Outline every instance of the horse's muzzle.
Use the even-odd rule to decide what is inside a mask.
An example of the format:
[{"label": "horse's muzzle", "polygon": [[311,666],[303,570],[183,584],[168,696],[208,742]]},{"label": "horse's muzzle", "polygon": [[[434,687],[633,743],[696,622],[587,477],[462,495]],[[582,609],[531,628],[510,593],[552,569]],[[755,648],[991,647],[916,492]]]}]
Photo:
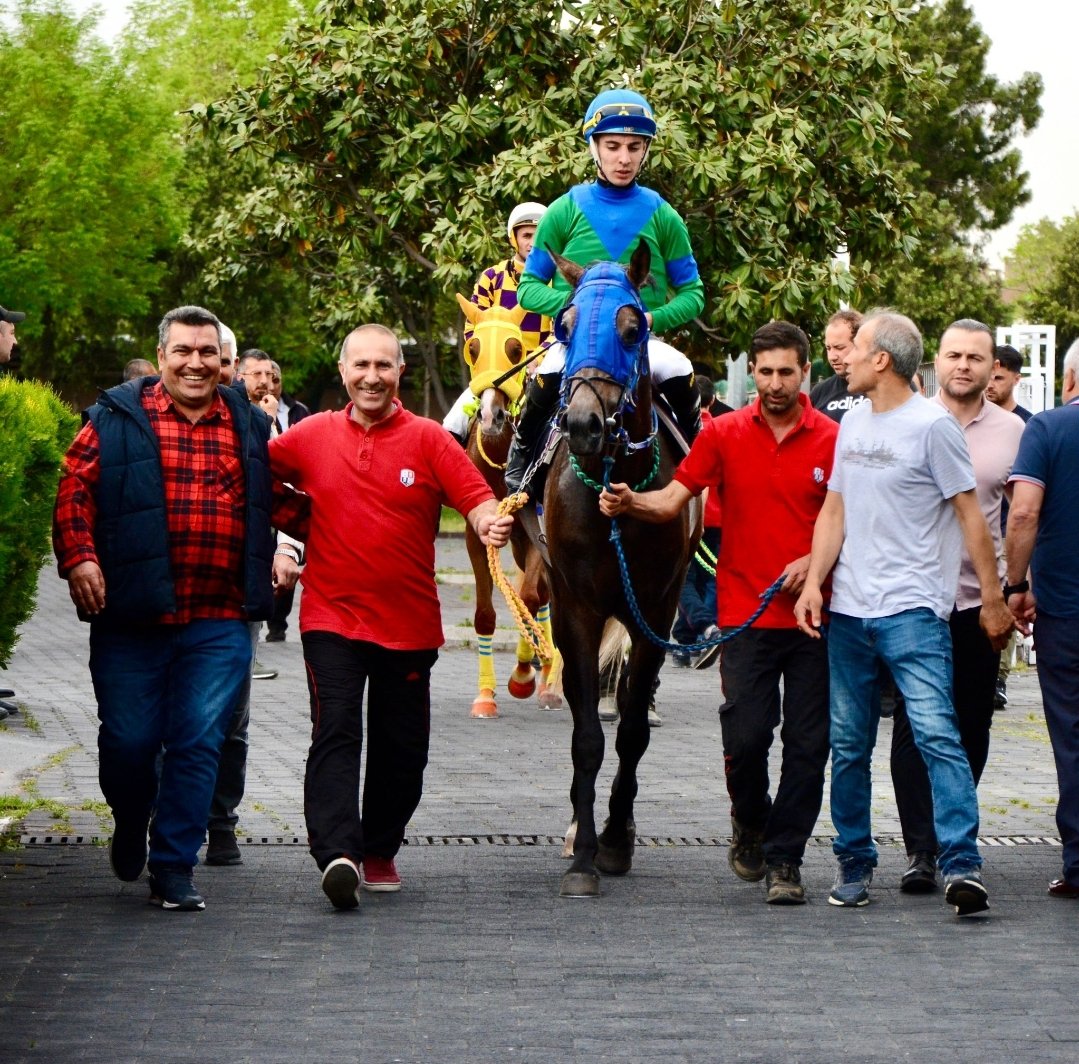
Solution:
[{"label": "horse's muzzle", "polygon": [[578,456],[588,456],[600,454],[605,446],[608,430],[607,424],[594,410],[579,412],[567,410],[560,417],[558,425],[560,433],[566,441],[571,453]]}]

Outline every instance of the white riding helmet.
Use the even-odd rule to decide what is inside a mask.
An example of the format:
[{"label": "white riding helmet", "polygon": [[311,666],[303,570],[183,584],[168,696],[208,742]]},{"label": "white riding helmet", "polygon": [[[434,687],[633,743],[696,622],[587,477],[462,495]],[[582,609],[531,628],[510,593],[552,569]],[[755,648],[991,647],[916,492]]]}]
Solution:
[{"label": "white riding helmet", "polygon": [[510,213],[507,223],[507,233],[510,244],[514,251],[518,251],[516,236],[516,229],[524,224],[537,225],[546,212],[547,208],[543,203],[528,201],[517,205]]}]

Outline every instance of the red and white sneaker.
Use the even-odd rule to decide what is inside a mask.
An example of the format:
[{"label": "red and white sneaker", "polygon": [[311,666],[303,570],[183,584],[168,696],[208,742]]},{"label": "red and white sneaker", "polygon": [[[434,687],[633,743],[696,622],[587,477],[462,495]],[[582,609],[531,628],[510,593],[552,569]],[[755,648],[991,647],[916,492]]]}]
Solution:
[{"label": "red and white sneaker", "polygon": [[400,890],[402,881],[396,869],[394,860],[370,855],[364,858],[362,865],[362,887],[369,892],[395,892]]}]

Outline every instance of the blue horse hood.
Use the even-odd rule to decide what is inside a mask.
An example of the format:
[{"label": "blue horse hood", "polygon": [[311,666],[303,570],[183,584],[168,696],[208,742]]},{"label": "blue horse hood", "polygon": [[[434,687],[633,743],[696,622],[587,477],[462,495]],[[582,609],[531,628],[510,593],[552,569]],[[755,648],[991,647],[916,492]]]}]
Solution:
[{"label": "blue horse hood", "polygon": [[[647,350],[649,334],[645,308],[637,291],[619,264],[606,262],[589,267],[578,284],[569,303],[557,316],[554,335],[567,346],[564,376],[566,381],[583,368],[596,368],[619,383],[633,388],[639,371],[640,352]],[[637,342],[630,346],[624,344],[615,327],[617,311],[627,306],[636,309],[640,323]],[[577,307],[578,315],[572,336],[567,339],[563,318],[571,307]]]}]

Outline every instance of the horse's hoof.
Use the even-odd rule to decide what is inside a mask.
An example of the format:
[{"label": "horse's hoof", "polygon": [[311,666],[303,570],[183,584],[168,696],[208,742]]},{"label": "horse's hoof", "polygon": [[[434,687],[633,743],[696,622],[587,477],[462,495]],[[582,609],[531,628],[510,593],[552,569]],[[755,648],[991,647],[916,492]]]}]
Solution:
[{"label": "horse's hoof", "polygon": [[545,710],[560,710],[565,706],[562,697],[554,690],[544,685],[540,689],[537,697],[539,708]]},{"label": "horse's hoof", "polygon": [[515,668],[508,682],[508,692],[517,699],[525,699],[531,697],[537,688],[536,679],[534,670],[530,666],[526,666],[528,672],[521,670],[520,675]]},{"label": "horse's hoof", "polygon": [[496,700],[492,691],[484,689],[473,701],[470,714],[472,718],[487,719],[499,717]]},{"label": "horse's hoof", "polygon": [[600,843],[598,847],[595,863],[600,872],[609,875],[625,875],[631,870],[633,850],[632,843],[629,848],[616,847],[608,847]]},{"label": "horse's hoof", "polygon": [[597,874],[577,871],[569,871],[562,876],[559,894],[562,898],[592,898],[600,896],[600,878]]},{"label": "horse's hoof", "polygon": [[595,862],[598,869],[605,874],[612,875],[624,875],[631,870],[632,860],[635,844],[635,825],[631,822],[627,827],[623,836],[618,845],[612,845],[605,837],[609,829],[605,827],[604,831],[599,835],[597,854]]}]

